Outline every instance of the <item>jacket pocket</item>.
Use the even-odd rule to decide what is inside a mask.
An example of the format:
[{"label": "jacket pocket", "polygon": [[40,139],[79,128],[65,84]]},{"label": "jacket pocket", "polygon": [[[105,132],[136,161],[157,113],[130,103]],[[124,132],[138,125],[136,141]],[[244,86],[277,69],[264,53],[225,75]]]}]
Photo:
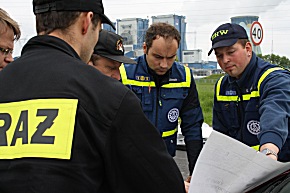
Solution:
[{"label": "jacket pocket", "polygon": [[176,89],[161,89],[161,98],[163,98],[165,100],[173,99],[182,100],[186,98],[188,94],[188,90],[186,89],[178,88]]},{"label": "jacket pocket", "polygon": [[151,111],[153,111],[153,94],[149,92],[149,88],[147,87],[136,87],[132,88],[132,90],[137,96],[140,100],[142,105],[142,108],[144,112]]},{"label": "jacket pocket", "polygon": [[175,156],[176,152],[177,142],[177,138],[176,133],[175,135],[169,136],[171,137],[163,138],[167,147],[168,153],[173,157]]},{"label": "jacket pocket", "polygon": [[235,102],[228,102],[230,103],[225,103],[221,105],[221,112],[222,116],[225,120],[224,121],[224,125],[225,123],[227,128],[228,128],[230,136],[236,136],[238,133],[240,129],[240,125],[239,121],[240,117],[238,117],[238,113],[237,104],[236,106]]}]

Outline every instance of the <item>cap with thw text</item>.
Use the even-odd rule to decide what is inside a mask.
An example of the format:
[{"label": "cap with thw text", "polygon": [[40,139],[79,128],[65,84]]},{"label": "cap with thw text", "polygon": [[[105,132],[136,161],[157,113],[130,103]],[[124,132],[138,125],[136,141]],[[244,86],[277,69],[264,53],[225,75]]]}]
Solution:
[{"label": "cap with thw text", "polygon": [[101,19],[102,23],[106,23],[110,25],[114,30],[115,26],[104,13],[104,9],[103,5],[102,0],[33,0],[33,10],[34,14],[40,14],[53,11],[74,11],[87,12],[91,11],[99,15]]},{"label": "cap with thw text", "polygon": [[97,54],[101,56],[118,62],[130,64],[136,64],[136,61],[133,60],[125,56],[124,57],[125,50],[123,44],[123,38],[119,35],[113,32],[105,30],[102,30],[99,34],[99,39],[97,44],[94,49],[94,54]]},{"label": "cap with thw text", "polygon": [[213,32],[213,33],[211,37],[212,45],[212,46],[209,52],[208,51],[208,56],[212,53],[213,49],[221,47],[225,47],[234,45],[239,39],[248,39],[248,36],[246,30],[241,26],[237,24],[231,23],[226,23],[221,25]]}]

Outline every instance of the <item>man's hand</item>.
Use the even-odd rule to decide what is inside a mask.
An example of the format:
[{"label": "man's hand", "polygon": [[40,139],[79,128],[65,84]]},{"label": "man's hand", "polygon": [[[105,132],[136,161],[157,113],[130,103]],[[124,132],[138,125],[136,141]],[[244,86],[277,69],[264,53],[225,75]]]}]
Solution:
[{"label": "man's hand", "polygon": [[[266,148],[267,148],[277,153],[276,154],[280,153],[279,152],[279,149],[275,144],[271,143],[265,143],[267,144],[263,144],[260,148],[260,151],[262,151]],[[272,159],[277,161],[277,157],[274,155],[270,154],[266,156],[271,158],[272,158]]]},{"label": "man's hand", "polygon": [[186,193],[188,193],[189,190],[189,186],[191,184],[185,181],[184,182]]},{"label": "man's hand", "polygon": [[190,182],[191,180],[191,176],[188,176],[186,180],[184,181],[186,193],[188,193],[189,189]]},{"label": "man's hand", "polygon": [[190,183],[191,179],[191,175],[190,177],[189,175],[185,181],[189,183]]}]

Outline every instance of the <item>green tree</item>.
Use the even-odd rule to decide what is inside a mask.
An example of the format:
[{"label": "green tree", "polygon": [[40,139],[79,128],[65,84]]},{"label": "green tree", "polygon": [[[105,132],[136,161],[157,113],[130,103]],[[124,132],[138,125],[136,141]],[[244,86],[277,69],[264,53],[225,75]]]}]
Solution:
[{"label": "green tree", "polygon": [[282,57],[278,55],[272,54],[264,55],[264,56],[260,54],[256,55],[266,61],[270,62],[270,63],[279,65],[285,68],[290,69],[290,61],[287,57],[283,56]]}]

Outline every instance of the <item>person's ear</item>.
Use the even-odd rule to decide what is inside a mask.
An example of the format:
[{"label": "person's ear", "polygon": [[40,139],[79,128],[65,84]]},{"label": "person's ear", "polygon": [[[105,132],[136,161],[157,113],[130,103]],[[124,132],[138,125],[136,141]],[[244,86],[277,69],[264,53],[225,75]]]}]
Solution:
[{"label": "person's ear", "polygon": [[143,42],[143,53],[146,54],[147,54],[147,46],[145,42]]},{"label": "person's ear", "polygon": [[81,14],[85,14],[83,16],[82,33],[82,34],[86,34],[90,25],[92,25],[93,12],[85,12]]},{"label": "person's ear", "polygon": [[89,62],[87,64],[91,66],[94,66],[93,62],[91,61],[93,60],[89,60]]},{"label": "person's ear", "polygon": [[251,55],[252,53],[252,46],[251,42],[247,42],[245,46],[245,48],[247,52],[247,53]]}]

